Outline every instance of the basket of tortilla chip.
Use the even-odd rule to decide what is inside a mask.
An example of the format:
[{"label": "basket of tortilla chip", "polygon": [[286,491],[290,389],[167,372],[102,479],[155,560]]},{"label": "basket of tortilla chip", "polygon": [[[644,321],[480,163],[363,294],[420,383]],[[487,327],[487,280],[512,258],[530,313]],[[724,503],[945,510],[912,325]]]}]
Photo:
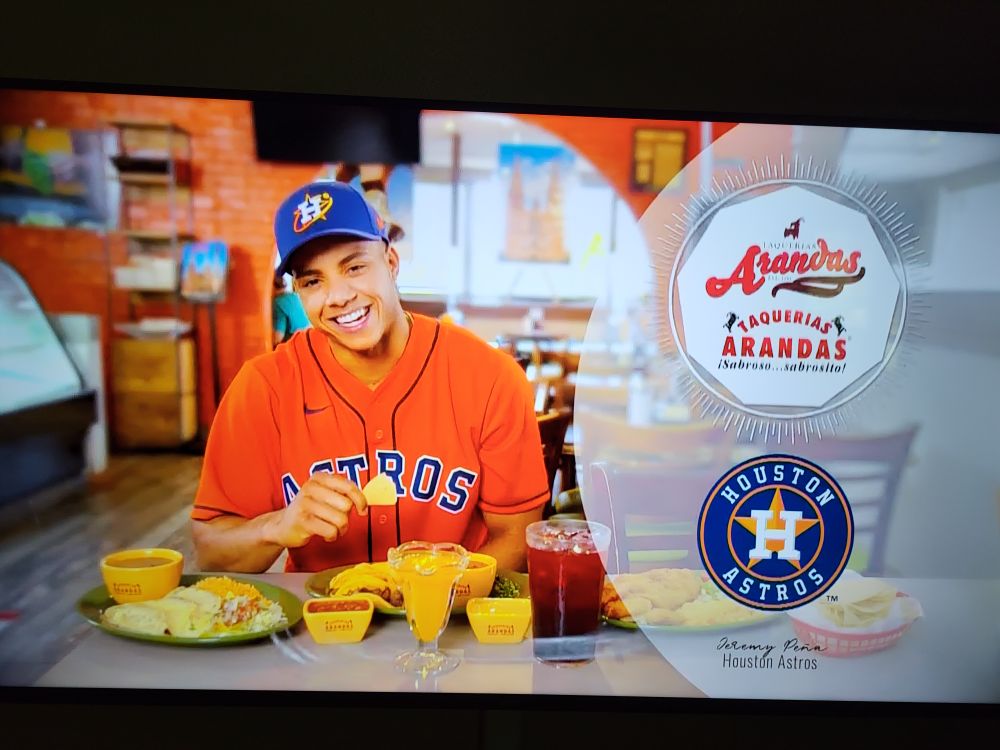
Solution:
[{"label": "basket of tortilla chip", "polygon": [[832,657],[846,657],[873,653],[894,645],[923,614],[919,601],[879,579],[846,574],[819,600],[789,613],[796,635],[802,644],[821,649],[817,652]]}]

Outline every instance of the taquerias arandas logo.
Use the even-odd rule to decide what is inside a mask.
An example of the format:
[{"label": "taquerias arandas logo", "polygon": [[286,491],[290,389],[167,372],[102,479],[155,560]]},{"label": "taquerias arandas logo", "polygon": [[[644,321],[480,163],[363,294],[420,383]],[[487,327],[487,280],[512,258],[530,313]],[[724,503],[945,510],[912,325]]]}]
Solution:
[{"label": "taquerias arandas logo", "polygon": [[[724,324],[728,334],[723,341],[719,369],[749,368],[757,370],[755,359],[766,364],[775,360],[805,364],[814,372],[840,372],[847,357],[846,321],[843,314],[821,315],[797,305],[787,295],[800,294],[824,298],[838,297],[847,286],[860,282],[865,276],[861,250],[831,249],[826,239],[820,237],[814,243],[800,242],[799,235],[804,218],[799,217],[785,228],[783,240],[750,245],[731,273],[725,277],[712,276],[707,279],[704,289],[710,298],[721,298],[730,293],[746,299],[769,290],[773,299],[781,292],[786,292],[779,304],[742,313],[727,311]],[[795,329],[783,324],[791,324],[807,335],[790,335]]]},{"label": "taquerias arandas logo", "polygon": [[666,303],[671,342],[698,392],[694,399],[705,414],[759,434],[806,437],[828,430],[833,418],[826,417],[863,392],[881,373],[898,344],[907,306],[904,279],[891,238],[882,230],[878,212],[869,214],[867,205],[822,184],[791,179],[787,184],[748,186],[720,199],[687,225],[671,262]]},{"label": "taquerias arandas logo", "polygon": [[811,461],[791,455],[773,454],[751,459],[730,470],[712,487],[703,505],[698,521],[698,544],[705,570],[726,594],[740,603],[762,610],[786,610],[801,606],[819,597],[831,587],[845,569],[853,547],[854,531],[853,515],[845,494],[832,476]]}]

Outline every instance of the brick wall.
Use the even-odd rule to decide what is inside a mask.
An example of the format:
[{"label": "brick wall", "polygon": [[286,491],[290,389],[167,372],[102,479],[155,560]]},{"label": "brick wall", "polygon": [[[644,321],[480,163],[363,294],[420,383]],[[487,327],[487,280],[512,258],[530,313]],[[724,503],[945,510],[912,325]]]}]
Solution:
[{"label": "brick wall", "polygon": [[[270,349],[270,282],[273,265],[272,212],[289,191],[315,177],[317,166],[264,164],[256,160],[250,102],[68,92],[0,91],[0,124],[30,124],[40,119],[55,127],[96,128],[114,119],[147,119],[173,122],[192,133],[195,233],[201,239],[222,239],[232,247],[227,300],[219,306],[217,316],[218,358],[223,391],[246,359]],[[116,320],[123,320],[128,301],[117,293],[109,303],[109,268],[123,263],[127,253],[122,235],[112,235],[106,246],[102,235],[74,230],[31,229],[0,225],[0,254],[24,275],[46,309],[52,312],[88,312],[102,316],[106,338],[111,332],[107,311],[114,308]],[[626,199],[638,217],[655,196],[630,191],[632,132],[637,125],[667,125],[689,128],[688,159],[701,148],[697,123],[579,117],[522,116],[561,137],[587,157]],[[210,424],[214,412],[207,326],[203,312],[199,319],[199,408],[202,425]],[[154,306],[146,309],[147,314],[171,314]],[[727,127],[717,125],[712,134],[717,138]]]},{"label": "brick wall", "polygon": [[[227,300],[218,307],[218,357],[223,390],[246,359],[270,349],[270,280],[273,267],[273,209],[291,190],[312,178],[318,169],[312,165],[295,166],[263,164],[255,159],[250,102],[65,92],[5,91],[0,92],[0,123],[26,125],[40,119],[55,127],[94,128],[118,118],[169,120],[191,132],[194,174],[195,232],[200,239],[222,239],[230,244],[232,260]],[[45,307],[54,312],[91,312],[102,315],[107,329],[108,277],[103,239],[99,234],[74,230],[41,230],[4,226],[0,228],[0,254],[24,275]],[[208,425],[214,412],[207,326],[201,324],[198,350],[200,419]],[[118,257],[111,265],[123,263],[125,247],[120,235],[113,235],[109,246]]]}]

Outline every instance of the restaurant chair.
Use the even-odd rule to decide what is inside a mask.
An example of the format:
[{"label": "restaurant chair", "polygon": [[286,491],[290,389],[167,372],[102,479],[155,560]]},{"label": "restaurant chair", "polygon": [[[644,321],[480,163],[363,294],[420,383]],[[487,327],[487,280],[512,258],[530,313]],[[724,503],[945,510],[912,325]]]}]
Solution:
[{"label": "restaurant chair", "polygon": [[550,381],[546,379],[540,379],[533,382],[534,392],[534,410],[536,414],[540,416],[545,415],[552,411],[554,403],[552,387]]},{"label": "restaurant chair", "polygon": [[[701,567],[694,525],[708,491],[731,464],[694,467],[653,463],[599,461],[591,464],[584,495],[586,518],[603,523],[612,529],[612,547],[609,553],[608,572],[637,572],[654,567]],[[855,529],[854,552],[848,566],[864,575],[891,575],[885,566],[886,542],[901,477],[917,428],[912,426],[893,434],[866,437],[830,437],[784,450],[817,463],[837,480],[851,504]]]},{"label": "restaurant chair", "polygon": [[551,382],[551,388],[553,408],[557,409],[566,407],[573,408],[575,399],[575,385],[570,381],[564,377]]},{"label": "restaurant chair", "polygon": [[732,465],[737,436],[735,430],[724,430],[709,421],[662,423],[647,425],[631,425],[624,414],[608,414],[593,410],[577,408],[574,414],[574,440],[577,452],[585,455],[589,462],[602,461],[649,463],[669,463],[688,468],[707,464],[718,465]]},{"label": "restaurant chair", "polygon": [[[553,410],[537,416],[540,437],[549,490],[554,491],[556,475],[560,465],[565,437],[571,416],[571,412],[566,409],[561,410]],[[547,513],[551,511],[552,504],[551,499],[547,506]]]},{"label": "restaurant chair", "polygon": [[612,537],[607,563],[607,572],[613,574],[672,567],[702,569],[702,564],[698,550],[696,530],[697,519],[705,497],[724,469],[717,466],[687,469],[682,467],[647,464],[622,465],[611,462],[599,462],[591,465],[590,478],[585,507],[586,519],[604,524],[612,530]]},{"label": "restaurant chair", "polygon": [[818,464],[832,475],[842,488],[852,508],[855,530],[854,551],[848,567],[865,575],[888,575],[885,563],[888,532],[897,498],[900,482],[918,427],[914,425],[889,434],[866,436],[825,437],[796,448],[793,452]]},{"label": "restaurant chair", "polygon": [[564,376],[568,376],[578,372],[580,363],[581,356],[580,352],[565,351],[559,354],[559,360],[562,366]]}]

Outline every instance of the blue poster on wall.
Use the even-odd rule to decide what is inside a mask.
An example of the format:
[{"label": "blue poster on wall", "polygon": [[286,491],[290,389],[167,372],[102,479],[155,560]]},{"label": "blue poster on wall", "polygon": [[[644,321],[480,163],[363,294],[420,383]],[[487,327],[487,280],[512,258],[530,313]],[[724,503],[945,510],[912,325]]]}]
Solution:
[{"label": "blue poster on wall", "polygon": [[225,297],[229,253],[228,246],[220,241],[189,243],[184,246],[181,265],[181,292],[184,297],[192,301],[209,302],[222,302]]},{"label": "blue poster on wall", "polygon": [[504,245],[501,256],[503,260],[568,263],[571,255],[565,243],[564,220],[564,208],[566,181],[572,172],[574,156],[571,150],[558,146],[519,144],[499,144],[499,164],[507,190],[507,219]]}]

